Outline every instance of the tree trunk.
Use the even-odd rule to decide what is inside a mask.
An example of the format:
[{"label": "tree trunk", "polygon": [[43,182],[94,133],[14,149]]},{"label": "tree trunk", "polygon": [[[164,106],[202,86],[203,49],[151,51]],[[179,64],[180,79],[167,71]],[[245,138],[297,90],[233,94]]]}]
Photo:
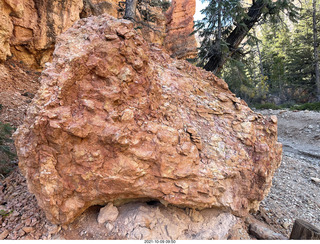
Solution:
[{"label": "tree trunk", "polygon": [[256,43],[259,59],[259,64],[261,77],[263,80],[264,76],[264,72],[262,60],[262,57],[259,45],[259,42],[256,36],[256,33],[254,29],[254,35],[256,39]]},{"label": "tree trunk", "polygon": [[210,71],[215,71],[215,73],[219,72],[226,60],[234,54],[245,37],[252,28],[259,20],[262,14],[263,8],[267,6],[266,1],[262,0],[256,0],[250,8],[248,12],[248,16],[242,20],[238,26],[231,32],[226,41],[228,44],[229,49],[228,53],[221,54],[218,49],[214,46],[208,62],[204,67],[205,70]]},{"label": "tree trunk", "polygon": [[127,19],[131,20],[135,19],[135,17],[137,2],[139,0],[126,0],[126,5],[124,18]]},{"label": "tree trunk", "polygon": [[[221,0],[216,0],[216,2],[218,6],[218,14],[217,12],[218,20],[218,33],[217,33],[215,45],[214,50],[217,50],[217,55],[221,56],[222,54],[221,47],[222,31],[221,14],[222,16],[221,9],[222,11]],[[214,73],[218,72],[217,71],[217,69],[211,71]]]},{"label": "tree trunk", "polygon": [[317,30],[316,15],[317,11],[316,6],[316,0],[313,0],[313,33],[314,51],[315,70],[316,85],[317,87],[317,98],[319,102],[320,100],[320,85],[319,68],[319,62],[318,49]]}]

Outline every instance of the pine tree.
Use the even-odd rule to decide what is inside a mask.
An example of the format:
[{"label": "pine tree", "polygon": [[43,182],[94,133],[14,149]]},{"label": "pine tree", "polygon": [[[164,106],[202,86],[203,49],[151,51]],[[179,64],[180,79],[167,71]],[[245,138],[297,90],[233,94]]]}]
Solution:
[{"label": "pine tree", "polygon": [[312,5],[313,15],[313,39],[314,57],[315,75],[315,81],[317,89],[317,98],[319,102],[320,100],[320,83],[319,64],[319,60],[318,49],[319,43],[318,45],[318,41],[317,18],[317,11],[316,0],[314,0],[312,1],[313,7]]},{"label": "pine tree", "polygon": [[[239,46],[248,35],[250,30],[261,21],[273,21],[280,18],[281,11],[285,11],[290,18],[295,18],[297,14],[297,7],[289,0],[279,0],[275,1],[271,0],[257,0],[252,2],[235,0],[224,0],[222,1],[210,1],[208,6],[201,12],[206,16],[203,20],[196,22],[196,31],[199,31],[199,35],[202,40],[201,43],[200,53],[201,63],[206,70],[216,73],[220,70],[225,62],[237,52],[239,51]],[[219,40],[219,31],[222,31],[221,40]],[[222,12],[221,19],[219,19],[219,12]],[[219,27],[219,20],[221,21],[221,27]]]},{"label": "pine tree", "polygon": [[[303,5],[303,9],[301,11],[301,17],[299,22],[294,26],[294,30],[292,36],[292,40],[287,50],[286,56],[287,70],[287,77],[288,83],[296,93],[292,95],[296,97],[297,101],[306,102],[310,100],[316,96],[317,87],[316,82],[315,62],[314,55],[314,48],[313,11],[312,0],[306,0]],[[319,30],[320,24],[319,20],[320,16],[317,14],[317,30]]]}]

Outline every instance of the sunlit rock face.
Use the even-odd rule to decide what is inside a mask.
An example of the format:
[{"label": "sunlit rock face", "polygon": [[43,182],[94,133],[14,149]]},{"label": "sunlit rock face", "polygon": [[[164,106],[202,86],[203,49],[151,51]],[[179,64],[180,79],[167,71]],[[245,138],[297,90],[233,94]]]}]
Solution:
[{"label": "sunlit rock face", "polygon": [[57,39],[52,63],[47,66],[41,77],[42,86],[31,105],[24,123],[16,132],[15,139],[21,170],[27,179],[29,188],[36,196],[39,204],[45,211],[49,220],[55,223],[68,223],[90,206],[112,202],[116,205],[133,200],[157,199],[166,204],[197,209],[218,208],[242,216],[255,209],[270,189],[273,173],[280,164],[282,147],[277,141],[277,117],[266,118],[253,112],[246,104],[229,91],[226,83],[212,74],[183,61],[172,59],[156,45],[147,43],[134,29],[132,22],[103,15],[80,20]]},{"label": "sunlit rock face", "polygon": [[196,9],[196,0],[174,0],[166,13],[167,20],[167,24],[165,40],[164,44],[166,49],[171,53],[171,56],[180,59],[191,59],[197,57],[197,44],[195,36],[190,34],[194,31],[194,16]]},{"label": "sunlit rock face", "polygon": [[[120,0],[11,0],[0,0],[0,62],[4,61],[11,56],[16,60],[20,61],[32,68],[40,70],[44,68],[46,62],[51,62],[57,36],[58,36],[72,26],[77,20],[91,16],[97,16],[106,13],[117,18],[122,18],[121,11],[119,11],[124,5],[119,4]],[[137,20],[135,23],[135,27],[144,37],[148,42],[157,43],[167,48],[174,57],[183,58],[189,57],[196,54],[196,44],[194,36],[188,36],[193,30],[193,15],[195,11],[195,0],[183,2],[179,0],[172,0],[170,8],[166,14],[161,7],[153,7],[149,6],[148,9],[152,15],[153,22],[145,22],[137,9]]]}]

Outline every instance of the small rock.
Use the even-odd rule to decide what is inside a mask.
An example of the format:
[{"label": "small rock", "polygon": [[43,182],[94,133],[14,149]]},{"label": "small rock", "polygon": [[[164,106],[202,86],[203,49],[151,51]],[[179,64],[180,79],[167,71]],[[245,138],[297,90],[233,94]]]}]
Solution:
[{"label": "small rock", "polygon": [[106,226],[105,226],[109,233],[110,232],[111,232],[114,226],[110,223],[107,223]]},{"label": "small rock", "polygon": [[15,210],[14,210],[12,214],[11,215],[11,216],[16,217],[17,217],[21,214]]},{"label": "small rock", "polygon": [[29,217],[25,214],[24,213],[21,217],[22,220],[24,220],[28,218]]},{"label": "small rock", "polygon": [[29,233],[35,230],[34,229],[33,227],[23,227],[22,229],[24,232]]},{"label": "small rock", "polygon": [[49,235],[50,234],[54,234],[58,233],[61,229],[61,226],[55,225],[48,225],[46,226],[48,230]]},{"label": "small rock", "polygon": [[271,115],[270,118],[273,123],[277,124],[278,118],[277,120],[277,116],[273,115]]},{"label": "small rock", "polygon": [[204,220],[204,219],[201,213],[198,211],[194,209],[189,209],[188,214],[193,222],[200,222]]},{"label": "small rock", "polygon": [[31,224],[31,218],[29,218],[25,220],[25,225],[28,226]]},{"label": "small rock", "polygon": [[9,231],[8,230],[4,230],[0,235],[0,240],[4,240],[9,234]]},{"label": "small rock", "polygon": [[21,229],[18,231],[18,236],[21,237],[25,235],[27,233],[25,232]]},{"label": "small rock", "polygon": [[35,226],[38,222],[36,218],[32,218],[31,221],[30,227],[31,226]]},{"label": "small rock", "polygon": [[100,209],[100,210],[97,221],[98,221],[98,223],[102,224],[108,221],[108,222],[112,222],[116,220],[118,216],[119,212],[117,208],[118,207],[113,206],[113,204],[112,203],[108,203],[108,205]]},{"label": "small rock", "polygon": [[290,225],[291,224],[287,221],[286,220],[283,224],[282,222],[282,226],[286,229],[288,229]]},{"label": "small rock", "polygon": [[14,229],[16,230],[16,231],[21,229],[21,228],[25,226],[21,223],[20,223],[16,225]]},{"label": "small rock", "polygon": [[320,183],[320,179],[319,178],[311,177],[311,180],[316,183]]},{"label": "small rock", "polygon": [[114,34],[108,35],[109,34],[105,35],[106,39],[109,40],[113,40],[118,39],[118,36]]}]

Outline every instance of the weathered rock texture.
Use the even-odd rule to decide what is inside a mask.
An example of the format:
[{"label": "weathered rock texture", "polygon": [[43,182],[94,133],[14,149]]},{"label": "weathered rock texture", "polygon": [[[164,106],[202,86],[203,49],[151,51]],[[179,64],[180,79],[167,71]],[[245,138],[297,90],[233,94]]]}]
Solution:
[{"label": "weathered rock texture", "polygon": [[[81,18],[106,13],[116,17],[118,16],[118,4],[119,0],[58,0],[0,0],[0,62],[6,60],[7,57],[12,55],[15,59],[23,62],[33,68],[41,69],[47,61],[51,61],[53,51],[57,36],[67,30],[73,23]],[[164,44],[164,40],[166,33],[166,17],[160,8],[150,8],[155,16],[155,24],[150,24],[152,28],[149,28],[144,25],[136,24],[136,27],[144,27],[140,30],[148,41],[155,43]],[[170,31],[168,38],[170,43],[170,49],[173,54],[177,51],[181,54],[181,50],[176,46],[172,46],[176,36],[172,36]],[[175,15],[176,7],[171,12],[170,19],[177,17],[182,19],[178,21],[184,21],[184,15]],[[191,20],[189,15],[185,15],[189,22]],[[185,31],[189,32],[189,25]],[[182,55],[173,55],[179,57]],[[179,34],[184,31],[180,30]],[[180,40],[177,45],[181,44]]]},{"label": "weathered rock texture", "polygon": [[215,207],[230,211],[241,216],[256,208],[269,190],[275,169],[280,165],[282,145],[277,142],[277,117],[266,118],[250,110],[246,103],[230,92],[226,83],[212,74],[183,61],[174,60],[155,46],[147,43],[136,33],[131,22],[105,15],[81,20],[58,38],[53,61],[42,74],[42,86],[29,109],[25,124],[16,131],[15,140],[21,168],[28,181],[29,188],[35,195],[50,220],[55,223],[68,223],[90,206],[110,202],[116,205],[134,199],[158,199],[163,203],[199,209]]},{"label": "weathered rock texture", "polygon": [[196,0],[177,0],[172,2],[170,9],[166,12],[167,22],[167,27],[165,41],[165,46],[168,51],[171,52],[172,56],[180,59],[195,58],[197,54],[197,45],[196,40],[194,35],[190,35],[194,30],[194,21],[193,17],[195,13],[196,9]]},{"label": "weathered rock texture", "polygon": [[245,226],[241,218],[238,218],[231,214],[226,212],[222,212],[212,209],[207,209],[200,211],[189,209],[184,210],[172,206],[166,207],[160,204],[154,206],[140,203],[130,203],[119,207],[120,214],[114,222],[108,222],[105,224],[108,235],[117,236],[121,239],[151,240],[157,239],[164,240],[210,240],[214,239],[218,240],[235,239],[233,240],[246,239],[251,239],[245,230]]},{"label": "weathered rock texture", "polygon": [[32,98],[39,88],[40,84],[39,85],[38,79],[41,73],[30,71],[30,69],[23,66],[20,62],[12,60],[8,60],[1,64],[0,65],[0,102],[1,106],[0,111],[0,122],[5,123],[9,123],[13,126],[16,127],[22,124],[27,108],[30,103]]},{"label": "weathered rock texture", "polygon": [[13,30],[13,26],[9,16],[10,12],[10,8],[5,2],[1,1],[0,2],[0,62],[5,60],[7,56],[11,56],[9,40],[11,36]]},{"label": "weathered rock texture", "polygon": [[0,0],[1,4],[8,7],[7,8],[8,15],[2,15],[5,20],[13,26],[10,36],[10,50],[15,59],[20,60],[33,67],[40,67],[50,60],[54,47],[56,36],[60,34],[71,26],[78,19],[83,7],[83,0],[66,0],[62,1],[48,0],[39,1],[35,0]]}]

